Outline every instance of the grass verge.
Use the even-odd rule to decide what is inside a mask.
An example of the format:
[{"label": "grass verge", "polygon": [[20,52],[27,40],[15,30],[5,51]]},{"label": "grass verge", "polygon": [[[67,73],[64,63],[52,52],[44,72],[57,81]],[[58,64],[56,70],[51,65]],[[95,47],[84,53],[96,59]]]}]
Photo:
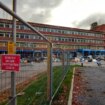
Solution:
[{"label": "grass verge", "polygon": [[62,84],[59,89],[59,90],[55,96],[52,102],[52,105],[67,105],[68,101],[69,93],[71,85],[72,77],[73,73],[73,69],[74,67],[78,67],[78,65],[73,65],[71,66],[70,66],[69,70],[63,82],[62,83]]},{"label": "grass verge", "polygon": [[[39,76],[37,79],[38,80],[33,80],[30,85],[26,88],[25,88],[23,92],[24,94],[17,96],[17,105],[48,105],[47,98],[47,74],[45,73],[40,75]],[[63,100],[65,98],[66,101],[68,98],[70,86],[70,84],[72,76],[72,71],[74,66],[69,66],[68,70],[69,68],[69,70],[62,84],[62,85],[56,95],[54,99],[54,102],[59,102],[60,99]],[[53,93],[54,93],[57,87],[62,79],[62,75],[64,75],[65,71],[63,71],[61,66],[56,66],[58,67],[54,67],[53,70]],[[0,105],[7,105],[2,103],[1,103]],[[55,104],[58,105],[63,105],[61,104]],[[63,99],[62,99],[63,95],[64,97]]]}]

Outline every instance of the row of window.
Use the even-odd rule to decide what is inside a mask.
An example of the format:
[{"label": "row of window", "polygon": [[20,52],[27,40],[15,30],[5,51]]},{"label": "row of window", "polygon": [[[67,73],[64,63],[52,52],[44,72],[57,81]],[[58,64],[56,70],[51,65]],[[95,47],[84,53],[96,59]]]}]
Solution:
[{"label": "row of window", "polygon": [[[42,27],[44,28],[40,27],[35,27],[35,29],[39,30],[37,31],[50,32],[63,34],[67,34],[78,35],[89,36],[100,37],[104,37],[104,35],[99,33],[85,32],[74,30],[64,30],[62,29],[63,30],[59,29],[54,28],[56,29],[52,28],[48,28]],[[17,29],[26,30],[30,30],[27,26],[20,24],[22,25],[17,25],[16,27]],[[4,23],[0,23],[0,27],[4,27],[5,29],[5,27],[8,28],[12,28],[12,24]]]},{"label": "row of window", "polygon": [[[47,48],[47,45],[45,44],[39,44],[28,42],[29,43],[23,42],[17,42],[16,45],[18,47],[25,47],[38,48]],[[7,46],[7,42],[0,42],[0,47],[6,47]]]},{"label": "row of window", "polygon": [[[100,44],[104,44],[105,42],[105,41],[101,40],[87,39],[73,38],[67,37],[69,38],[65,37],[61,37],[57,36],[59,37],[55,37],[49,36],[51,37],[47,36],[48,39],[54,41],[59,41],[60,42],[61,41],[66,42],[70,42],[83,43],[91,43]],[[34,39],[43,40],[43,38],[37,35],[33,35],[23,34],[17,34],[16,36],[17,38],[26,39]],[[0,33],[0,36],[7,37],[12,37],[12,34],[10,33]]]},{"label": "row of window", "polygon": [[53,47],[55,48],[68,49],[104,49],[104,47],[94,46],[86,46],[74,45],[58,45]]},{"label": "row of window", "polygon": [[99,40],[89,39],[85,39],[75,38],[71,38],[67,37],[69,38],[65,37],[49,37],[49,40],[58,41],[70,42],[74,42],[79,43],[77,42],[84,43],[91,43],[100,44],[104,44],[104,41],[103,40]]},{"label": "row of window", "polygon": [[16,43],[16,46],[19,47],[25,47],[38,48],[47,48],[47,45],[46,44],[42,44],[30,43],[23,42],[20,42]]},{"label": "row of window", "polygon": [[[43,38],[37,35],[33,35],[25,34],[16,34],[17,39],[18,38],[27,39],[36,39],[43,40]],[[0,36],[4,37],[8,37],[9,38],[13,37],[11,33],[6,33],[0,32]]]},{"label": "row of window", "polygon": [[[87,49],[104,49],[104,47],[99,46],[101,47],[97,46],[87,46],[73,45],[55,45],[57,46],[53,46],[53,48],[57,48],[66,49],[84,49],[82,48]],[[21,42],[17,42],[16,45],[18,47],[25,47],[38,48],[47,48],[47,45],[45,44],[41,44],[31,43]],[[0,42],[0,47],[4,47],[7,46],[7,42]]]}]

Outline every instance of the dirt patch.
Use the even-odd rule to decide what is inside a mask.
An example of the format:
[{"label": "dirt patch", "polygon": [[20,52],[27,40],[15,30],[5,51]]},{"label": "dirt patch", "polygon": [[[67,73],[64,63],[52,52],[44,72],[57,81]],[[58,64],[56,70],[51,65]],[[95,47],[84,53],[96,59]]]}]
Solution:
[{"label": "dirt patch", "polygon": [[68,90],[67,86],[63,85],[62,87],[62,91],[59,95],[56,100],[54,100],[52,105],[67,105],[67,101],[68,103],[67,98],[67,94]]},{"label": "dirt patch", "polygon": [[[73,93],[72,105],[85,105],[83,104],[78,101],[78,97],[81,93],[84,94],[84,90],[83,92],[84,89],[82,88],[85,88],[85,84],[84,86],[83,82],[80,82],[84,80],[83,79],[81,75],[81,70],[80,72],[79,68],[75,70],[74,78],[74,82]],[[81,96],[81,98],[82,98],[82,97]]]}]

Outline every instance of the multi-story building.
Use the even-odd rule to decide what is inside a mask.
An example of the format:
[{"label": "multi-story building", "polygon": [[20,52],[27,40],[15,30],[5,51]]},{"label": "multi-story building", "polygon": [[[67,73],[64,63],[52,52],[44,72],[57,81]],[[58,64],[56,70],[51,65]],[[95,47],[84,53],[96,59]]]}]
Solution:
[{"label": "multi-story building", "polygon": [[[82,53],[85,56],[90,54],[95,55],[101,54],[105,55],[105,33],[104,28],[105,30],[105,25],[102,25],[93,27],[89,30],[73,28],[60,26],[56,26],[52,25],[35,23],[29,22],[33,27],[34,27],[53,43],[54,43],[53,50],[54,48],[53,52],[55,55],[59,55],[61,53],[61,49],[66,50],[73,53],[75,56],[77,51],[78,52]],[[47,52],[47,46],[44,40],[39,36],[24,25],[18,21],[17,20],[17,25],[16,27],[17,31],[16,38],[17,42],[16,43],[16,53],[21,54],[22,57],[26,57],[30,54],[32,56],[37,56],[37,55],[40,51],[40,56],[46,56]],[[4,19],[0,19],[0,54],[5,53],[7,53],[7,43],[12,40],[12,21],[10,20]]]}]

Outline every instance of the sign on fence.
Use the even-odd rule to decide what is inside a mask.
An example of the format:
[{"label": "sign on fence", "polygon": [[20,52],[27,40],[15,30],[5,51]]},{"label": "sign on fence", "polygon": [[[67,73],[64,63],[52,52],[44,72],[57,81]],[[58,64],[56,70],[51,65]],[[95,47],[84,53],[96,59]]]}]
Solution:
[{"label": "sign on fence", "polygon": [[14,54],[15,53],[14,48],[15,45],[14,42],[8,42],[8,54]]},{"label": "sign on fence", "polygon": [[2,70],[15,71],[19,71],[20,59],[20,55],[16,54],[5,54],[1,56],[1,68]]}]

